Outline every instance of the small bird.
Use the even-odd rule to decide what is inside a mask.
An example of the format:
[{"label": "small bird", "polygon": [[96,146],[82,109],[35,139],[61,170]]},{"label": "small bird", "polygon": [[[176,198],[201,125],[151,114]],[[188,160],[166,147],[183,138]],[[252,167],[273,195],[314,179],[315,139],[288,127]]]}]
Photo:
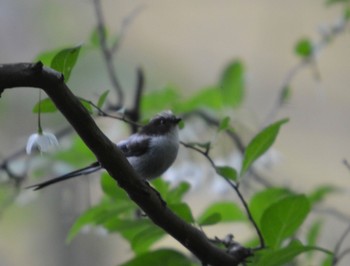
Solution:
[{"label": "small bird", "polygon": [[[170,111],[163,111],[152,118],[148,124],[142,127],[141,131],[134,134],[116,144],[126,157],[129,162],[136,172],[144,179],[152,179],[158,177],[166,171],[172,164],[175,160],[177,156],[179,146],[178,125],[182,118],[177,117]],[[101,164],[97,161],[88,166],[49,180],[27,187],[36,190],[38,190],[50,185],[75,177],[92,173],[102,169]]]}]

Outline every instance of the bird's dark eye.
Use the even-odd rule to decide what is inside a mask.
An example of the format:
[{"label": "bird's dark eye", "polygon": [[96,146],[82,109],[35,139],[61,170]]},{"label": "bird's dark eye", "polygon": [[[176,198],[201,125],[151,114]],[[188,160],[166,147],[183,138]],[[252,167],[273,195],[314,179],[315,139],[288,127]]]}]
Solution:
[{"label": "bird's dark eye", "polygon": [[159,124],[162,125],[166,124],[166,120],[164,119],[160,119]]}]

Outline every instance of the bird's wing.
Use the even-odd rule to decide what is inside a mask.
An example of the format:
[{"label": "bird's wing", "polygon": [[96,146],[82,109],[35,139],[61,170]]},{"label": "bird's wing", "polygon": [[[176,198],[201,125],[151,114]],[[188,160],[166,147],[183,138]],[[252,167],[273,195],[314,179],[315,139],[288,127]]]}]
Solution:
[{"label": "bird's wing", "polygon": [[101,169],[101,166],[99,162],[95,162],[90,165],[86,167],[79,169],[63,175],[46,181],[36,184],[26,187],[29,188],[33,188],[34,190],[38,190],[45,187],[55,183],[59,182],[75,177],[92,173]]},{"label": "bird's wing", "polygon": [[151,138],[146,136],[138,136],[132,135],[126,140],[121,141],[116,145],[119,147],[126,157],[131,157],[135,156],[137,157],[142,155],[147,152],[148,149],[150,144]]}]

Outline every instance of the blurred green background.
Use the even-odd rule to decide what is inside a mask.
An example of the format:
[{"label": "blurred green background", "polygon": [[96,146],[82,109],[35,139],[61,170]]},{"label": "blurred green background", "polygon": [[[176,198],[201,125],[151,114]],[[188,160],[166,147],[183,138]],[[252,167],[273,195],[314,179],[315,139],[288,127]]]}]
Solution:
[{"label": "blurred green background", "polygon": [[[139,65],[144,69],[147,81],[146,90],[158,90],[169,84],[175,85],[184,93],[190,94],[199,89],[216,83],[224,67],[233,59],[238,58],[243,61],[247,72],[247,93],[244,105],[234,116],[254,132],[261,124],[278,96],[278,89],[287,74],[299,61],[293,50],[296,42],[305,36],[317,42],[320,38],[319,30],[335,23],[342,13],[341,6],[327,7],[323,1],[242,1],[222,0],[218,1],[200,0],[187,1],[141,0],[126,1],[106,0],[102,3],[110,33],[115,35],[120,29],[122,20],[136,8],[143,7],[129,27],[116,58],[117,73],[123,86],[131,93],[135,83],[135,70]],[[349,201],[350,171],[341,163],[344,158],[350,159],[350,126],[349,122],[350,106],[350,62],[349,29],[324,48],[318,57],[317,66],[321,79],[315,80],[313,68],[306,68],[295,77],[291,85],[293,92],[289,104],[280,110],[277,117],[289,117],[291,121],[279,136],[275,147],[281,158],[273,168],[264,172],[269,180],[302,191],[309,191],[317,184],[333,184],[342,188],[342,193],[331,197],[324,205],[350,215],[347,205]],[[51,188],[41,193],[24,192],[20,196],[15,207],[7,209],[0,217],[0,266],[26,265],[49,266],[62,265],[116,265],[132,255],[130,250],[117,236],[106,236],[96,230],[79,236],[69,245],[65,245],[65,237],[75,218],[98,197],[83,180],[67,185],[62,189]],[[82,43],[89,39],[96,23],[92,2],[88,0],[1,0],[0,5],[0,63],[31,62],[40,52]],[[36,116],[31,113],[32,106],[37,102],[38,95],[31,89],[17,89],[3,94],[0,105],[0,159],[5,157],[25,145],[28,136],[36,130]],[[110,88],[104,64],[97,50],[82,57],[72,75],[69,86],[82,96],[89,98]],[[336,219],[330,219],[333,230],[324,232],[322,238],[324,245],[330,247],[336,242],[346,226]],[[44,127],[55,131],[67,124],[59,114],[43,117]],[[188,199],[192,208],[199,211],[205,203],[199,190],[192,192]],[[173,239],[164,240],[165,245],[178,245]],[[341,265],[348,265],[345,259]]]}]

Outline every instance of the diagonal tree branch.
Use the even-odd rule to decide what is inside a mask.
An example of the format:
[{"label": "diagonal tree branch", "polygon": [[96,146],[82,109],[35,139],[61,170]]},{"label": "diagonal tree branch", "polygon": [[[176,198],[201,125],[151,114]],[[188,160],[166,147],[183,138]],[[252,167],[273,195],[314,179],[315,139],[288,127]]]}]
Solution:
[{"label": "diagonal tree branch", "polygon": [[250,250],[245,250],[238,252],[226,253],[226,251],[216,246],[198,229],[182,220],[171,211],[157,193],[143,180],[137,175],[116,145],[109,140],[101,131],[97,126],[87,111],[73,94],[64,82],[63,75],[49,68],[45,67],[40,62],[35,64],[27,63],[0,65],[0,96],[7,89],[18,87],[33,87],[43,89],[52,100],[60,111],[95,155],[97,159],[101,164],[116,181],[120,187],[124,189],[132,200],[145,212],[152,221],[181,243],[185,247],[195,255],[205,265],[223,266],[230,265],[232,266],[237,265],[250,255]]}]

